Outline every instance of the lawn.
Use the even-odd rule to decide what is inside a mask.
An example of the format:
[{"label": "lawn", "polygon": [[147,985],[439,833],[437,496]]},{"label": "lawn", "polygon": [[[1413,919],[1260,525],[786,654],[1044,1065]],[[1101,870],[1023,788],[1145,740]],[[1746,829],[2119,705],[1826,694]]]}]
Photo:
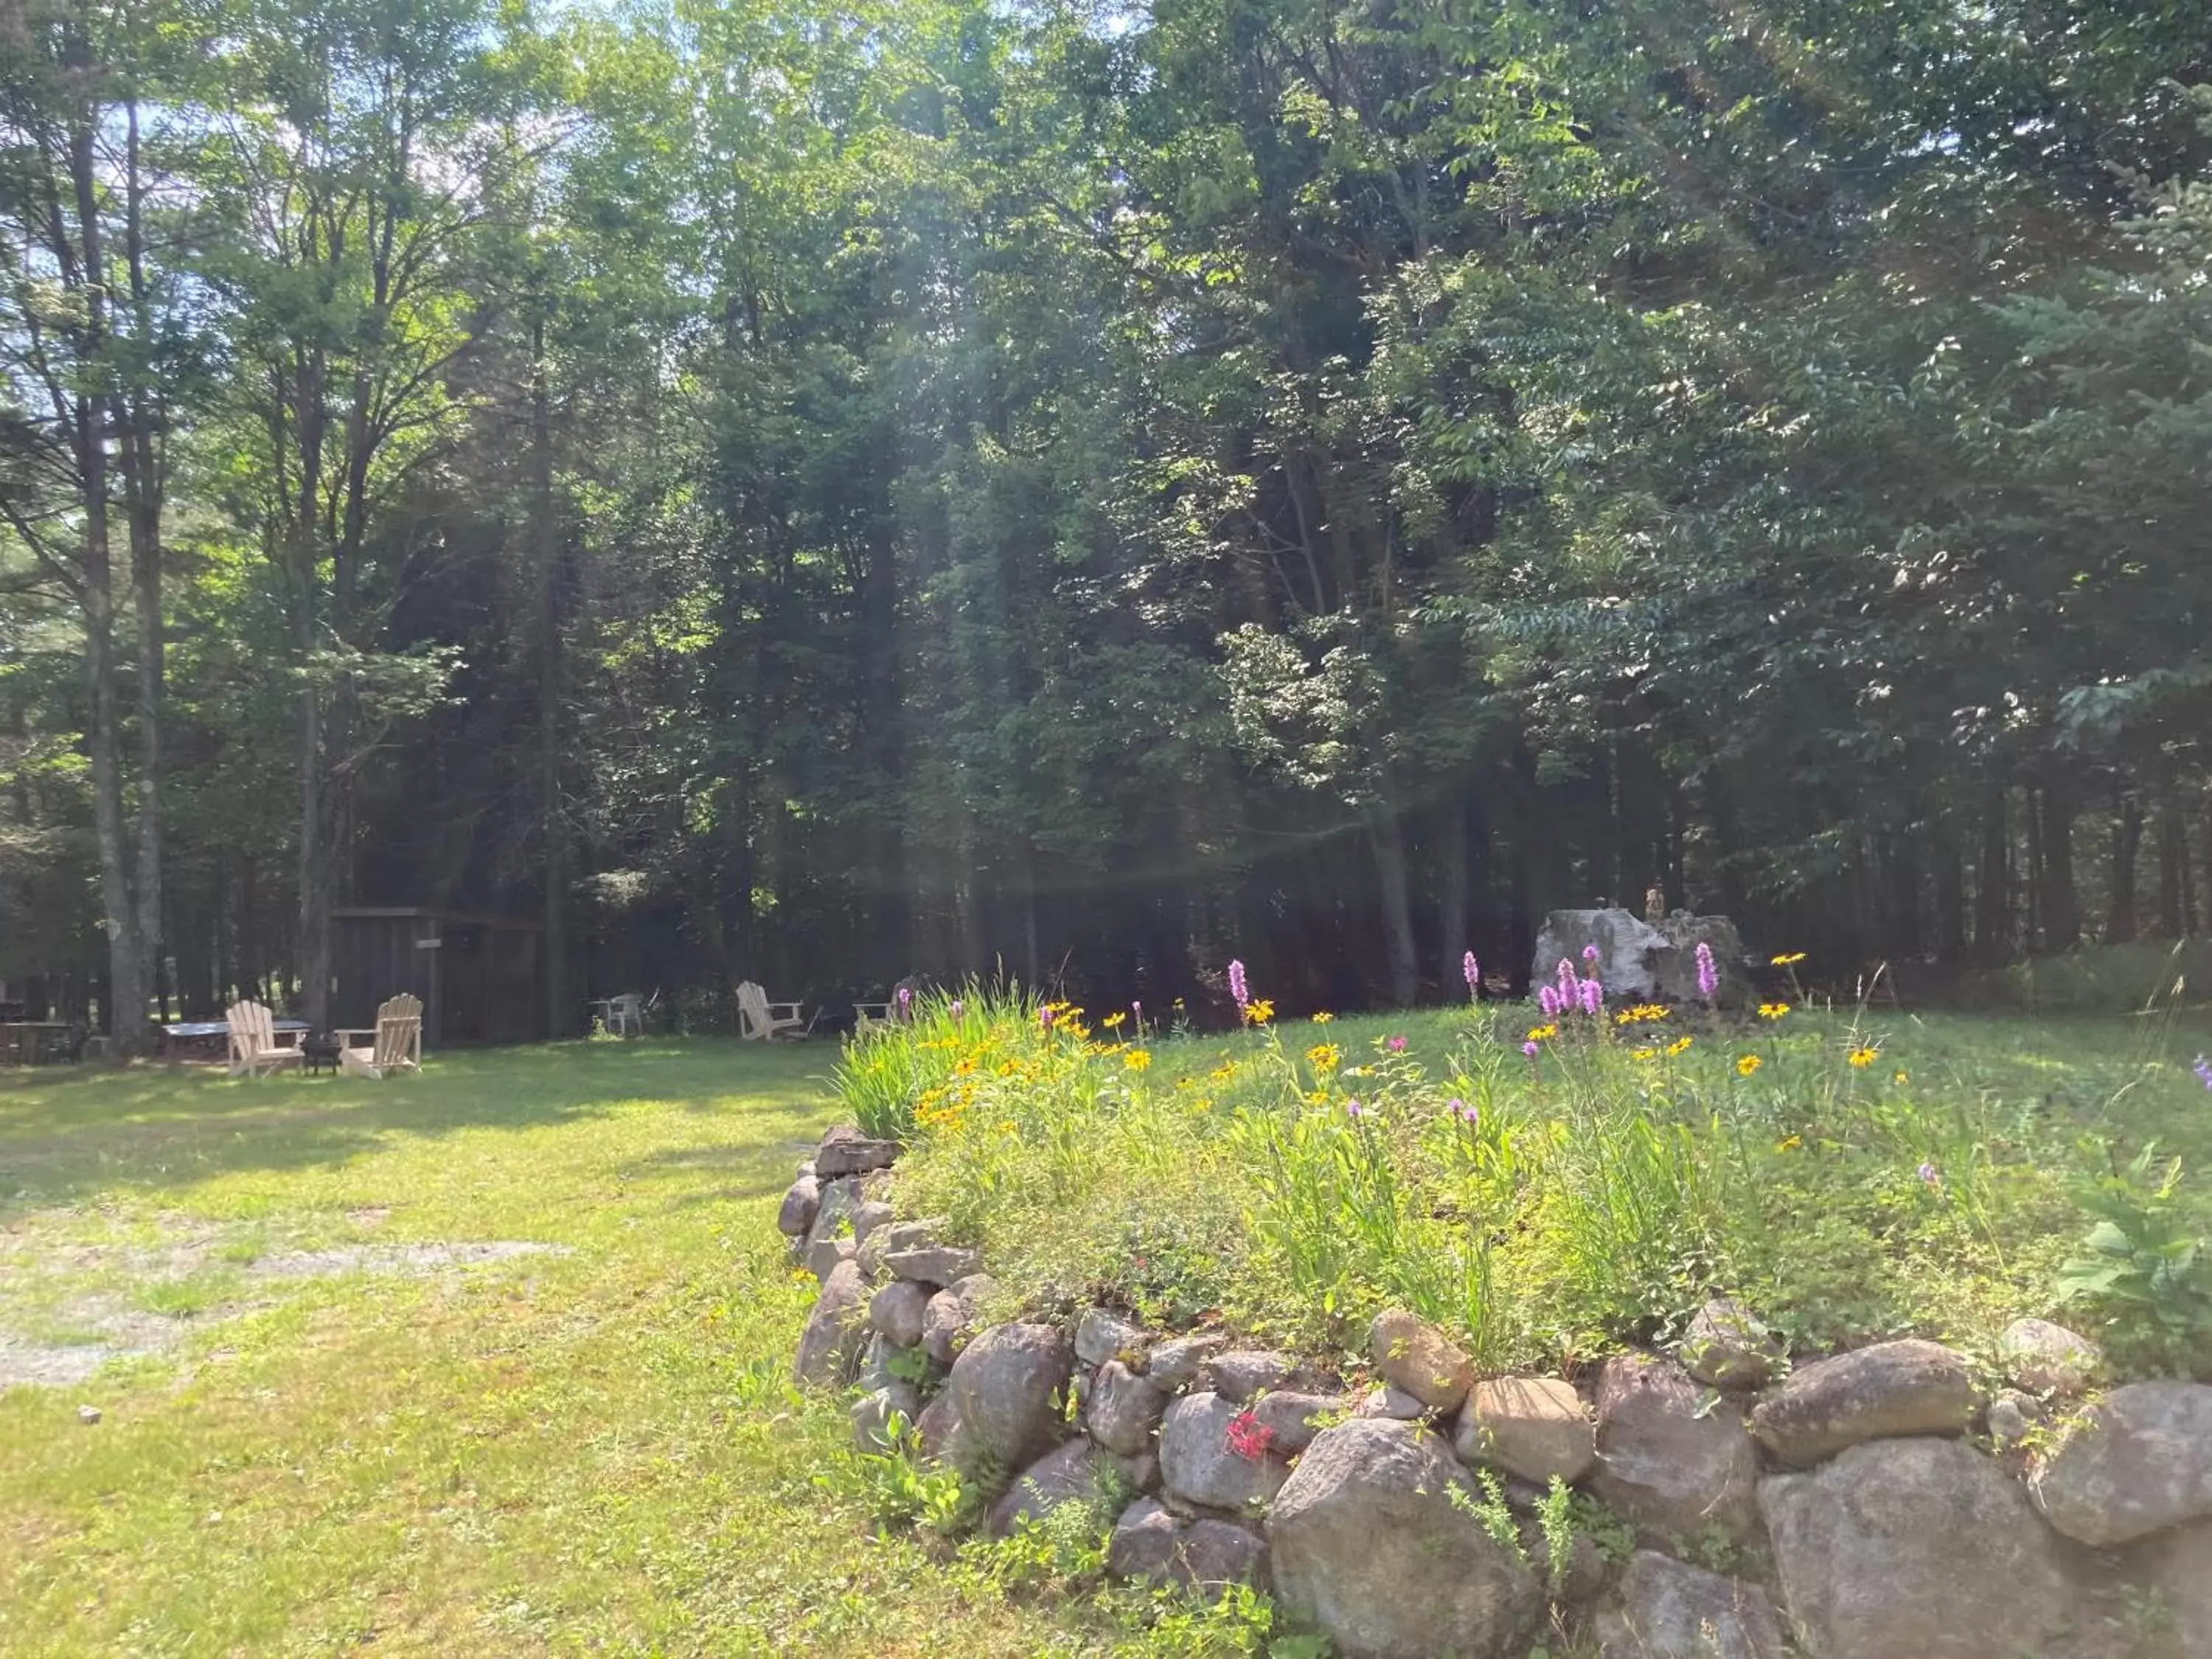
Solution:
[{"label": "lawn", "polygon": [[155,1350],[64,1385],[0,1388],[0,1652],[10,1655],[399,1653],[939,1653],[956,1621],[965,1652],[1013,1656],[1113,1646],[1077,1613],[1009,1599],[992,1576],[935,1562],[911,1540],[878,1540],[846,1453],[842,1409],[794,1398],[784,1382],[811,1284],[793,1281],[773,1224],[777,1198],[832,1109],[817,1079],[834,1058],[823,1043],[780,1049],[708,1042],[576,1045],[434,1057],[419,1079],[242,1082],[160,1071],[0,1082],[0,1368],[117,1344]]}]

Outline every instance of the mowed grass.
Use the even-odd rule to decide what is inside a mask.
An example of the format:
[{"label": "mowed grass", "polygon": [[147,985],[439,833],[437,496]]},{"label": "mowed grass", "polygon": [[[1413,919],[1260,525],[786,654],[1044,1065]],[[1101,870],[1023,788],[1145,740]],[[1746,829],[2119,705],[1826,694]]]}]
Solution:
[{"label": "mowed grass", "polygon": [[[773,1225],[778,1197],[833,1110],[817,1081],[833,1051],[705,1042],[573,1045],[434,1057],[422,1077],[386,1082],[283,1079],[254,1083],[160,1071],[0,1082],[0,1265],[12,1286],[36,1280],[49,1319],[80,1290],[188,1323],[185,1340],[158,1358],[116,1364],[82,1383],[0,1390],[0,1653],[16,1655],[757,1653],[1025,1655],[1113,1647],[1074,1607],[1011,1601],[988,1576],[947,1571],[908,1538],[880,1539],[851,1474],[842,1407],[793,1395],[784,1382],[812,1283],[792,1277]],[[339,1248],[407,1261],[406,1247],[495,1242],[564,1248],[458,1267],[256,1277],[257,1264]]]}]

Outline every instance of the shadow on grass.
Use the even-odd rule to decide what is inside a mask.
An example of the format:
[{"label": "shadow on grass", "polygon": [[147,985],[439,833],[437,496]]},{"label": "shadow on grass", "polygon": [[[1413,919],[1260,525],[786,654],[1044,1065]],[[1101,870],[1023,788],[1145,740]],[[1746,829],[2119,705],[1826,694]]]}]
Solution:
[{"label": "shadow on grass", "polygon": [[100,1191],[185,1184],[235,1172],[302,1170],[348,1159],[399,1137],[428,1137],[486,1128],[522,1132],[607,1114],[647,1101],[688,1111],[740,1113],[756,1120],[731,1146],[727,1163],[734,1175],[827,1112],[817,1080],[827,1065],[823,1051],[741,1045],[726,1038],[607,1043],[573,1042],[433,1054],[422,1074],[376,1082],[352,1078],[231,1079],[218,1069],[155,1066],[22,1074],[0,1090],[0,1220],[27,1208],[74,1202]]}]

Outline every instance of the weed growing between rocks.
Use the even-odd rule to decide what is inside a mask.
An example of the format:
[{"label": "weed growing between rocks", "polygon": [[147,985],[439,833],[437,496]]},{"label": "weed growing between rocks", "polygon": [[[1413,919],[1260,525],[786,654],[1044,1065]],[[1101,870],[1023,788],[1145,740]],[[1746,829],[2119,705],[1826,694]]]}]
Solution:
[{"label": "weed growing between rocks", "polygon": [[1174,1328],[1217,1318],[1310,1352],[1343,1352],[1379,1307],[1401,1304],[1455,1334],[1486,1369],[1572,1364],[1622,1343],[1673,1340],[1713,1291],[1740,1296],[1797,1353],[1849,1346],[1911,1329],[1984,1346],[2010,1320],[2075,1300],[2128,1373],[2201,1371],[2208,1364],[2207,1209],[2186,1176],[2145,1146],[2188,1087],[2154,1026],[2039,1097],[2004,1068],[1914,1021],[1773,1002],[1741,1021],[1697,1008],[1589,1008],[1580,994],[1553,1017],[1471,1006],[1456,1012],[1276,1026],[1263,1000],[1247,996],[1245,1030],[1218,1041],[1165,1033],[1133,1011],[1095,1012],[975,987],[916,1000],[909,1023],[878,1028],[848,1046],[835,1083],[866,1131],[902,1139],[901,1209],[945,1217],[948,1236],[980,1247],[1007,1296],[1039,1309],[1067,1310],[1109,1289],[1149,1322]]}]

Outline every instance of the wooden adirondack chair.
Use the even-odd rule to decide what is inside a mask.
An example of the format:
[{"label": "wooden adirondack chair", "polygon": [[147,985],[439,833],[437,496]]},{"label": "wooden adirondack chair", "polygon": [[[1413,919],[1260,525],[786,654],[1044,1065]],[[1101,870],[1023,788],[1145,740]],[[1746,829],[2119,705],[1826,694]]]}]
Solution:
[{"label": "wooden adirondack chair", "polygon": [[274,1029],[274,1016],[270,1007],[250,1001],[241,1001],[227,1010],[230,1075],[259,1077],[301,1062],[304,1056],[298,1044],[299,1032],[286,1032],[282,1041]]},{"label": "wooden adirondack chair", "polygon": [[740,1036],[749,1039],[767,1040],[787,1036],[804,1036],[811,1031],[813,1022],[799,1018],[800,1004],[797,1001],[770,1001],[761,986],[748,980],[737,986],[736,997],[740,1021]]},{"label": "wooden adirondack chair", "polygon": [[[393,1071],[420,1071],[421,1051],[422,1001],[412,994],[402,994],[384,1002],[379,1009],[374,1030],[344,1030],[336,1033],[340,1044],[340,1064],[344,1073],[380,1079]],[[357,1037],[369,1038],[368,1043],[358,1047],[348,1040]]]}]

